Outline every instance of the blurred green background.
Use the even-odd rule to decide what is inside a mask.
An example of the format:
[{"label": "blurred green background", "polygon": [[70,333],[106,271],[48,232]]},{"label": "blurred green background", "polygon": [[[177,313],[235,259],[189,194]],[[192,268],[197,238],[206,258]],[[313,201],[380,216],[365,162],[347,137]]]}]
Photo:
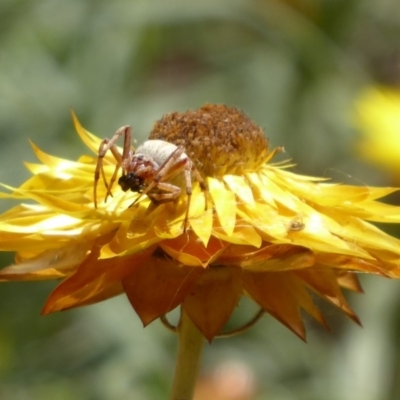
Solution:
[{"label": "blurred green background", "polygon": [[[29,176],[22,162],[35,160],[28,142],[28,137],[48,153],[74,159],[86,150],[74,132],[70,116],[71,107],[86,128],[101,137],[110,136],[122,124],[132,124],[137,142],[146,138],[154,122],[165,113],[196,108],[208,102],[240,107],[264,128],[273,146],[284,145],[288,156],[297,162],[296,172],[332,177],[337,181],[358,185],[374,184],[389,185],[391,180],[356,155],[355,148],[359,135],[353,124],[354,101],[364,87],[378,83],[397,86],[400,82],[400,2],[396,0],[203,0],[199,2],[142,0],[91,1],[87,0],[0,0],[0,182],[17,185]],[[48,294],[57,283],[0,284],[0,400],[130,400],[165,399],[169,390],[175,358],[176,338],[157,322],[144,329],[124,296],[94,306],[43,317],[38,316]],[[200,387],[196,400],[206,399],[203,391],[230,378],[237,382],[246,377],[248,394],[234,397],[207,397],[211,399],[326,400],[394,400],[400,397],[400,283],[372,277],[363,278],[366,295],[349,296],[350,302],[363,321],[364,330],[327,308],[333,332],[326,332],[309,322],[308,344],[304,343],[270,317],[264,317],[254,329],[236,338],[216,340],[205,349]],[[249,306],[243,303],[231,325],[244,323]],[[12,263],[12,255],[1,255],[0,266]],[[5,210],[11,203],[3,201],[0,209]]]}]

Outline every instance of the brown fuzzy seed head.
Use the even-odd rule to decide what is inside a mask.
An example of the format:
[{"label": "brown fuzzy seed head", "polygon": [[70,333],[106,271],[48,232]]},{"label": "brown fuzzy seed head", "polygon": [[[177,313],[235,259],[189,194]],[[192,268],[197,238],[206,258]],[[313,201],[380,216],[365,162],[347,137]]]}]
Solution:
[{"label": "brown fuzzy seed head", "polygon": [[178,145],[183,145],[186,153],[193,161],[200,172],[207,176],[221,176],[225,174],[240,174],[244,171],[256,169],[266,160],[268,153],[268,142],[262,129],[256,125],[253,121],[238,109],[221,105],[207,104],[196,110],[192,110],[182,113],[174,112],[166,115],[156,122],[148,139],[160,139]]}]

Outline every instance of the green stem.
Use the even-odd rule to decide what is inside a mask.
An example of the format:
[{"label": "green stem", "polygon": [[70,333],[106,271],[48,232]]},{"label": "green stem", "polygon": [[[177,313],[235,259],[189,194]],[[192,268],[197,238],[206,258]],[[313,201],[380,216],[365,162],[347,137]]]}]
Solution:
[{"label": "green stem", "polygon": [[192,400],[199,369],[204,341],[204,337],[187,315],[181,307],[181,318],[178,327],[179,346],[174,378],[171,394],[169,400]]}]

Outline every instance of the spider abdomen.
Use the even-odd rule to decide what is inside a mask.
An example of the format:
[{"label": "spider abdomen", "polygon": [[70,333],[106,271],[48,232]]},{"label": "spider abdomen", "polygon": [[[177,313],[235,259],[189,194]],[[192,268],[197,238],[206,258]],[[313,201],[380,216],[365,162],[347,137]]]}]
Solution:
[{"label": "spider abdomen", "polygon": [[[147,140],[137,148],[131,162],[136,163],[135,167],[131,169],[135,174],[143,179],[145,185],[155,179],[161,181],[167,180],[172,184],[182,189],[186,186],[183,174],[169,173],[175,170],[177,166],[183,166],[188,161],[188,156],[183,151],[176,159],[174,163],[175,167],[160,177],[158,173],[164,164],[179,150],[177,145],[161,140]],[[144,166],[152,162],[152,166],[147,168]]]},{"label": "spider abdomen", "polygon": [[[141,145],[137,148],[135,152],[135,156],[141,154],[150,158],[159,166],[160,166],[176,151],[178,146],[174,144],[161,140],[147,140]],[[183,153],[179,156],[179,160],[187,159],[187,154]]]}]

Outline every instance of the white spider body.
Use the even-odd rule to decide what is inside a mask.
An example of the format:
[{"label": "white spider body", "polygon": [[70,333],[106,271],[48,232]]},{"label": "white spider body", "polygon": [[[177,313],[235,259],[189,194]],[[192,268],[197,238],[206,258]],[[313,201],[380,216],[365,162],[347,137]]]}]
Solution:
[{"label": "white spider body", "polygon": [[[160,167],[167,159],[173,153],[177,150],[178,146],[168,142],[161,140],[147,140],[137,148],[133,156],[143,155],[149,157]],[[179,156],[179,160],[187,159],[188,157],[184,152]]]},{"label": "white spider body", "polygon": [[[135,152],[131,156],[131,162],[138,159],[151,163],[155,171],[158,171],[162,165],[166,162],[168,158],[178,150],[178,146],[162,140],[147,140],[137,148]],[[183,174],[178,174],[168,180],[172,184],[184,189],[185,187],[185,182]],[[175,158],[175,162],[183,165],[187,163],[188,156],[183,151],[179,156]],[[136,174],[140,174],[140,165],[136,171]]]}]

